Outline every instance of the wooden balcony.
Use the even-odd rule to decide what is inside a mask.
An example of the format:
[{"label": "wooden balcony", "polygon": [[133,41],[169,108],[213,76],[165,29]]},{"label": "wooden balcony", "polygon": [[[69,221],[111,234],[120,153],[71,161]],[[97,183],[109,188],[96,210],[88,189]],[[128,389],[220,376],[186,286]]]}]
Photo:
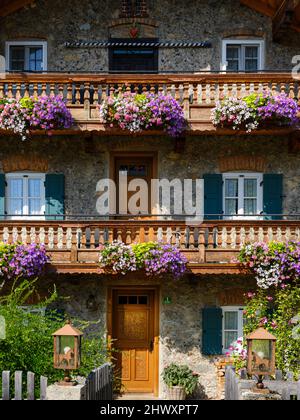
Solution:
[{"label": "wooden balcony", "polygon": [[0,241],[10,243],[20,242],[27,243],[44,243],[51,258],[51,270],[55,270],[60,273],[98,273],[97,261],[98,261],[99,246],[114,240],[120,240],[127,244],[152,241],[160,241],[177,245],[189,260],[189,269],[195,274],[240,274],[243,270],[238,264],[233,262],[243,244],[250,242],[263,241],[284,241],[293,240],[300,241],[300,221],[214,221],[197,225],[188,225],[183,222],[149,220],[145,221],[140,220],[136,221],[62,222],[46,222],[40,221],[34,222],[0,221]]},{"label": "wooden balcony", "polygon": [[[195,134],[232,135],[232,130],[216,129],[212,124],[210,118],[212,109],[216,101],[225,96],[243,97],[252,92],[261,92],[268,89],[274,92],[285,92],[300,103],[300,77],[295,79],[290,73],[223,74],[215,74],[203,73],[187,75],[186,74],[132,75],[49,74],[8,74],[0,79],[0,99],[6,96],[10,98],[19,98],[24,96],[53,95],[61,94],[66,100],[75,122],[73,129],[60,131],[54,134],[70,135],[76,134],[80,131],[95,132],[99,135],[108,135],[115,134],[127,136],[128,132],[113,129],[100,122],[97,107],[108,95],[125,90],[135,92],[160,92],[172,94],[181,104],[190,127],[187,134],[191,135]],[[269,135],[279,133],[284,135],[295,131],[295,128],[278,128],[272,129],[259,130],[260,134]],[[162,134],[158,132],[149,131],[141,134],[145,135]],[[44,134],[36,131],[32,134]]]}]

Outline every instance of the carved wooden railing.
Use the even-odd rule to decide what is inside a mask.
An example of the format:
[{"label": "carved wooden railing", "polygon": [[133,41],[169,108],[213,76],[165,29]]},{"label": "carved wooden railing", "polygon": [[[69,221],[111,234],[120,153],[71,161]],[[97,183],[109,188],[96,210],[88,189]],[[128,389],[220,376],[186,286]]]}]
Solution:
[{"label": "carved wooden railing", "polygon": [[152,221],[108,221],[77,223],[73,222],[48,222],[38,221],[34,222],[0,221],[0,241],[11,243],[19,242],[28,243],[44,243],[54,263],[96,263],[98,256],[98,247],[117,239],[127,244],[152,241],[156,241],[173,244],[180,248],[184,252],[191,263],[216,263],[225,262],[230,263],[237,254],[244,243],[252,242],[287,241],[291,240],[300,241],[300,221],[214,221],[198,225],[186,224],[182,222],[150,220]]},{"label": "carved wooden railing", "polygon": [[299,79],[294,79],[290,73],[221,74],[203,74],[181,75],[176,74],[160,75],[101,75],[79,74],[57,74],[7,74],[0,82],[0,99],[5,97],[14,98],[43,95],[60,95],[64,97],[73,115],[79,129],[105,131],[105,127],[101,126],[97,110],[97,106],[110,95],[120,91],[137,92],[167,93],[172,95],[182,104],[186,117],[190,123],[192,130],[203,130],[210,131],[214,129],[210,121],[210,112],[215,102],[225,96],[242,97],[253,92],[261,92],[268,90],[275,92],[285,92],[300,103],[300,96]]}]

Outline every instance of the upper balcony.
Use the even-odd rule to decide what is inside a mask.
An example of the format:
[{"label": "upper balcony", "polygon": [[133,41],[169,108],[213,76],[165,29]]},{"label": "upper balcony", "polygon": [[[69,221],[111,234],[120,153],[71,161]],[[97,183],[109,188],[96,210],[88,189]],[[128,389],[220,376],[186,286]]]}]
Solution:
[{"label": "upper balcony", "polygon": [[[223,97],[230,96],[241,98],[252,92],[261,92],[268,90],[274,92],[285,92],[290,97],[296,99],[300,105],[300,78],[294,77],[289,73],[218,73],[140,75],[69,74],[49,73],[39,74],[35,73],[8,73],[0,79],[0,100],[5,97],[17,99],[28,96],[51,95],[62,95],[65,99],[74,119],[74,127],[69,130],[61,130],[54,134],[69,135],[74,135],[80,132],[95,132],[99,135],[128,134],[127,132],[114,129],[100,122],[98,110],[98,105],[110,95],[122,91],[159,93],[160,92],[171,94],[180,102],[184,110],[185,116],[189,124],[187,135],[232,135],[233,131],[229,129],[221,129],[214,127],[211,121],[211,111],[217,101]],[[252,132],[263,135],[286,134],[294,132],[297,128],[273,127]],[[160,132],[149,131],[140,134],[146,135],[161,134]],[[32,134],[43,134],[39,130]]]}]

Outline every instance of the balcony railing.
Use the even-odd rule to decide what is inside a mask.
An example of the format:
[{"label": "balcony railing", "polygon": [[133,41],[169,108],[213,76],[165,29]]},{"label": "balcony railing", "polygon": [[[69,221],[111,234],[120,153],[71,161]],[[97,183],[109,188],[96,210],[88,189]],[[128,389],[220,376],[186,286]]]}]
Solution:
[{"label": "balcony railing", "polygon": [[[182,105],[187,119],[191,128],[190,133],[201,131],[224,134],[225,130],[216,130],[210,120],[211,109],[217,100],[225,96],[242,97],[253,92],[262,92],[268,89],[274,92],[285,92],[300,103],[300,80],[293,78],[291,73],[217,74],[202,73],[189,75],[183,74],[147,75],[105,75],[75,74],[8,74],[0,80],[0,97],[19,98],[26,96],[51,95],[61,95],[65,98],[75,120],[77,130],[96,131],[106,133],[112,131],[100,123],[97,106],[110,95],[120,91],[143,92],[149,91],[155,93],[161,92],[173,95]],[[76,129],[67,134],[75,133]],[[264,130],[268,133],[272,130]]]},{"label": "balcony railing", "polygon": [[166,221],[139,221],[109,221],[76,223],[72,222],[50,222],[38,221],[34,222],[0,221],[0,241],[11,243],[19,242],[28,243],[44,243],[51,257],[53,266],[63,271],[97,271],[98,249],[101,245],[117,240],[129,244],[142,242],[157,241],[174,244],[187,256],[192,271],[203,270],[210,271],[211,267],[217,271],[223,268],[226,272],[226,264],[230,266],[230,270],[237,270],[238,266],[232,263],[242,245],[249,242],[266,241],[300,241],[300,221],[219,221],[195,225],[182,222]]}]

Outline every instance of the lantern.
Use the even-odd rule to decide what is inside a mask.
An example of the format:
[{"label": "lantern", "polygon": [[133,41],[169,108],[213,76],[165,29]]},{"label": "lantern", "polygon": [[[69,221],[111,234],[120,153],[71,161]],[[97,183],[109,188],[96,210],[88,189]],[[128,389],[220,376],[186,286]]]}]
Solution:
[{"label": "lantern", "polygon": [[69,320],[64,327],[52,334],[54,338],[54,368],[61,369],[65,371],[65,375],[64,382],[60,385],[74,385],[71,381],[69,373],[71,370],[75,370],[80,367],[81,349],[81,338],[83,334],[77,329],[72,326]]},{"label": "lantern", "polygon": [[260,328],[254,332],[246,337],[248,354],[247,357],[247,370],[249,375],[253,375],[258,376],[259,379],[257,385],[257,389],[264,389],[263,377],[267,375],[270,376],[275,374],[275,353],[276,337],[271,334],[263,328]]}]

